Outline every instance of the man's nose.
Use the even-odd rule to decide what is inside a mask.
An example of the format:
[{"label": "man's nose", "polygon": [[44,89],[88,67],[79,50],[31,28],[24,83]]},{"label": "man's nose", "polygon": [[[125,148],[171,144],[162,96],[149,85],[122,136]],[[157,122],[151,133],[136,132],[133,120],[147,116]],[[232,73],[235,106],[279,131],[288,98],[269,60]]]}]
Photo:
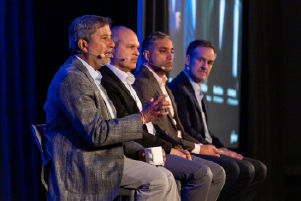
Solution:
[{"label": "man's nose", "polygon": [[201,67],[204,71],[207,67],[207,62],[205,61],[203,61]]},{"label": "man's nose", "polygon": [[172,60],[173,58],[173,53],[168,53],[167,55],[167,59]]},{"label": "man's nose", "polygon": [[115,45],[114,41],[110,38],[109,41],[110,39],[109,43],[109,47],[114,48],[115,46]]},{"label": "man's nose", "polygon": [[139,49],[135,49],[135,50],[134,54],[138,56],[139,56],[140,52],[139,54]]}]

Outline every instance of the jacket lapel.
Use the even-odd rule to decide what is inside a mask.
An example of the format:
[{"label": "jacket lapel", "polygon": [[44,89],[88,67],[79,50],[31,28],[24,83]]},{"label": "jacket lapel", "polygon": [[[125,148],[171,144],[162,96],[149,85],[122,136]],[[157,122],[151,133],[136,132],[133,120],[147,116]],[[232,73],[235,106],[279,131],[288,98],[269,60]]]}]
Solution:
[{"label": "jacket lapel", "polygon": [[[104,110],[106,114],[106,117],[103,118],[110,119],[110,114],[107,107],[103,97],[101,96],[100,92],[95,83],[94,80],[87,69],[82,63],[81,61],[74,56],[73,57],[72,64],[80,71],[86,75],[88,79],[91,83],[92,88],[93,86],[93,90],[95,93],[96,99],[96,103],[102,103],[100,108],[98,108],[102,110],[102,114]],[[104,93],[112,109],[115,116],[116,116],[116,112],[115,108],[112,103],[107,94],[105,89],[103,88],[101,84],[99,86]]]},{"label": "jacket lapel", "polygon": [[113,72],[106,66],[104,66],[102,70],[105,73],[104,76],[109,76],[111,80],[112,79],[115,82],[117,82],[120,90],[121,90],[125,93],[135,102],[135,101],[132,96],[130,92],[126,87],[122,81],[116,76],[114,72]]},{"label": "jacket lapel", "polygon": [[[151,85],[156,93],[155,96],[163,95],[163,93],[158,82],[154,76],[153,76],[152,72],[149,71],[146,66],[142,65],[141,68],[141,70],[144,75],[151,83],[155,83]],[[175,112],[175,103],[171,95],[173,93],[167,88],[169,87],[165,86],[167,92],[170,97],[172,106],[173,107]],[[168,115],[167,115],[170,121],[173,122],[172,120],[173,118],[169,111]],[[172,123],[173,126],[177,129],[175,125]],[[176,113],[175,114],[176,116]]]},{"label": "jacket lapel", "polygon": [[193,102],[196,106],[196,109],[197,107],[199,113],[201,114],[201,109],[197,100],[195,94],[194,90],[190,82],[188,77],[187,77],[183,71],[182,70],[180,77],[181,75],[180,79],[181,77],[180,82],[182,87],[183,85],[183,90],[187,93]]},{"label": "jacket lapel", "polygon": [[152,83],[153,83],[155,84],[151,85],[156,93],[155,95],[157,96],[162,95],[163,95],[163,93],[160,87],[158,82],[154,76],[153,77],[152,71],[151,73],[145,65],[142,65],[141,68],[141,70],[145,77],[149,79],[148,80]]}]

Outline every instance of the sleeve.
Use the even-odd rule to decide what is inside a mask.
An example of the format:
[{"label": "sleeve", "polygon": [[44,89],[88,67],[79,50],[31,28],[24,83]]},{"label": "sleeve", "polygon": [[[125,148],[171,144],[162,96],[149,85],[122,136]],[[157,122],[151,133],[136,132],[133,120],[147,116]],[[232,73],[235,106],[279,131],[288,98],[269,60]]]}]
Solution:
[{"label": "sleeve", "polygon": [[147,79],[142,78],[138,77],[137,79],[136,77],[135,84],[134,82],[133,86],[136,91],[137,95],[138,95],[140,100],[143,106],[144,105],[152,98],[156,98],[154,97],[153,97],[155,93],[152,88],[153,87],[149,87],[149,84]]},{"label": "sleeve", "polygon": [[142,149],[144,149],[144,147],[140,144],[134,141],[131,141],[123,143],[124,154],[129,158],[136,160],[137,160],[138,152]]},{"label": "sleeve", "polygon": [[148,132],[144,131],[143,134],[143,139],[136,140],[136,141],[145,147],[149,147],[162,146],[162,147],[168,155],[170,152],[172,147],[173,147],[171,143],[161,138],[156,135],[149,134]]},{"label": "sleeve", "polygon": [[106,120],[104,116],[105,110],[106,112],[105,104],[97,100],[97,88],[94,83],[91,83],[86,76],[79,73],[71,73],[58,85],[57,100],[59,106],[79,135],[81,135],[85,141],[95,147],[100,147],[119,143],[139,139],[142,137],[142,122],[137,114],[122,118]]},{"label": "sleeve", "polygon": [[117,115],[119,117],[123,117],[127,116],[131,114],[127,109],[126,107],[126,103],[123,100],[119,91],[117,89],[116,91],[115,85],[111,85],[113,84],[105,81],[102,81],[102,84],[106,90],[108,95],[110,99],[113,103],[116,109]]}]

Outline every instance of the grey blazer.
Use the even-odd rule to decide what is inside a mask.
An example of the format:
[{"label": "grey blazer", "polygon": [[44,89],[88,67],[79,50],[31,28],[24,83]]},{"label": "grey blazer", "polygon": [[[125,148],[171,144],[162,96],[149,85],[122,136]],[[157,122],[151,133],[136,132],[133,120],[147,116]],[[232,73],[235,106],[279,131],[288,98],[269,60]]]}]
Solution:
[{"label": "grey blazer", "polygon": [[[172,122],[172,118],[170,114],[156,119],[153,123],[157,125],[161,129],[168,135],[179,142],[184,148],[190,151],[194,149],[194,144],[200,142],[185,132],[183,127],[178,117],[177,108],[174,98],[171,91],[166,85],[166,90],[171,99],[171,103],[175,112],[174,116],[177,123],[176,127]],[[163,94],[157,81],[151,72],[146,67],[142,65],[139,69],[139,71],[135,73],[136,80],[133,86],[135,89],[142,103],[145,104],[150,98],[154,98],[158,96]],[[181,130],[182,134],[182,139],[177,137],[177,130]]]},{"label": "grey blazer", "polygon": [[[46,113],[46,129],[44,133],[45,141],[45,147],[51,158],[48,179],[49,190],[47,197],[48,200],[55,200],[70,201],[77,200],[102,201],[113,200],[117,194],[121,180],[123,168],[124,153],[123,144],[126,142],[142,138],[142,124],[137,114],[132,115],[122,118],[109,120],[110,118],[106,105],[93,79],[90,75],[86,68],[75,56],[71,56],[61,67],[54,77],[49,87],[46,102],[44,106]],[[132,146],[130,149],[132,153],[141,148]]]}]

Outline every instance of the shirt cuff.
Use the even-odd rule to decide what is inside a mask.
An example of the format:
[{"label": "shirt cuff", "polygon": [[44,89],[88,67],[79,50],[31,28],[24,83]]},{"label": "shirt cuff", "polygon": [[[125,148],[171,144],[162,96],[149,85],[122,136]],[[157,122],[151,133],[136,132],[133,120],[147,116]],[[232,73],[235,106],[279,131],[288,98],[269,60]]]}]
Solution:
[{"label": "shirt cuff", "polygon": [[200,143],[199,144],[195,144],[195,148],[191,151],[191,153],[198,154],[200,153],[200,146],[204,145]]}]

